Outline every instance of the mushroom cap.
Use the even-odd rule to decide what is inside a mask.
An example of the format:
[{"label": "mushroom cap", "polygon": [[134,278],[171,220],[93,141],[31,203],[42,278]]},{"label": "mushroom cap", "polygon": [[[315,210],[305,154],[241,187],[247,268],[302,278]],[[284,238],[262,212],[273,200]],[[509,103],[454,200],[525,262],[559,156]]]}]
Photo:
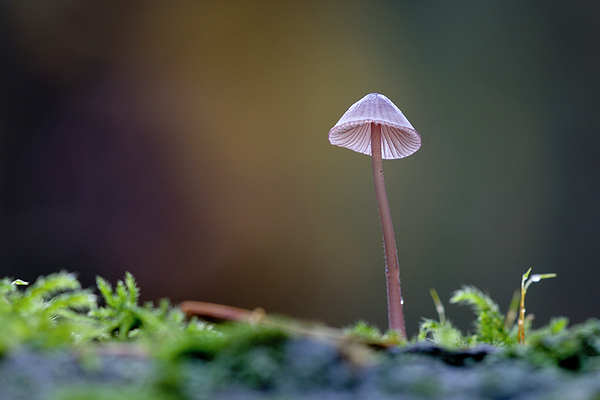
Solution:
[{"label": "mushroom cap", "polygon": [[382,159],[397,159],[406,157],[417,151],[421,145],[421,137],[396,105],[384,95],[376,93],[370,93],[352,105],[329,132],[329,140],[331,144],[350,149],[363,154],[371,155],[371,123],[381,124],[382,150]]}]

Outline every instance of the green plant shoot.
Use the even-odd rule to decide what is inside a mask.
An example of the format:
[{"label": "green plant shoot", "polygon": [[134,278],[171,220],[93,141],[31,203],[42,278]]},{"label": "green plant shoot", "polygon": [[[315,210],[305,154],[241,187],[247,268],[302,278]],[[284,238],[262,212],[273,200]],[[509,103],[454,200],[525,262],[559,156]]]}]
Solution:
[{"label": "green plant shoot", "polygon": [[434,302],[436,308],[436,312],[438,313],[440,323],[443,325],[446,323],[445,309],[436,290],[433,288],[430,289],[430,294]]},{"label": "green plant shoot", "polygon": [[525,298],[526,292],[529,286],[534,282],[538,282],[543,279],[552,278],[558,276],[554,273],[540,274],[535,274],[530,277],[531,268],[522,276],[521,289],[521,297],[519,309],[518,330],[518,340],[519,344],[524,345],[525,341]]}]

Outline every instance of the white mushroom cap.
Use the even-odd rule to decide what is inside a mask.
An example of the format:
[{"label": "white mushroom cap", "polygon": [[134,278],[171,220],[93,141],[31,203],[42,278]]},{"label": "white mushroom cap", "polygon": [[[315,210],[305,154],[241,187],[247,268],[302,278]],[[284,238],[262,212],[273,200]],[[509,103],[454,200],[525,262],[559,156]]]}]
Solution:
[{"label": "white mushroom cap", "polygon": [[331,144],[350,149],[363,154],[371,155],[371,123],[381,124],[382,148],[382,159],[397,159],[406,157],[417,151],[421,145],[421,137],[396,105],[383,94],[371,93],[352,105],[329,132],[329,140]]}]

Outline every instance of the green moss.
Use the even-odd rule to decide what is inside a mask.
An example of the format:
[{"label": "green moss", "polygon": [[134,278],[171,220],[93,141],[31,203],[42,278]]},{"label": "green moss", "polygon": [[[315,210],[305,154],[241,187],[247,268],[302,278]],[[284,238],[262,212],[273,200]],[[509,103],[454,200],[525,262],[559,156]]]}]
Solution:
[{"label": "green moss", "polygon": [[449,321],[445,321],[444,323],[436,321],[432,319],[424,319],[420,326],[419,333],[417,337],[417,341],[421,341],[430,340],[437,345],[446,349],[454,350],[466,347],[471,339],[465,338],[459,330],[453,327]]},{"label": "green moss", "polygon": [[[455,383],[451,380],[441,384],[438,378],[431,375],[431,368],[444,369],[439,365],[477,365],[485,357],[487,365],[516,360],[525,361],[533,368],[548,368],[578,372],[600,371],[600,322],[594,320],[569,328],[566,318],[553,319],[546,327],[528,330],[524,347],[516,343],[516,332],[490,297],[474,287],[466,286],[454,293],[451,302],[471,306],[475,313],[474,334],[464,334],[447,319],[440,298],[431,292],[441,320],[426,319],[422,322],[419,333],[408,343],[401,341],[396,332],[382,332],[376,327],[362,321],[341,331],[313,324],[269,316],[257,323],[242,322],[212,325],[195,318],[189,319],[167,300],[139,305],[139,289],[132,275],[128,273],[114,287],[102,278],[97,279],[98,294],[82,287],[73,274],[62,272],[37,279],[31,286],[22,281],[5,278],[0,283],[0,350],[5,357],[0,385],[15,391],[24,390],[22,398],[36,398],[28,388],[38,385],[36,393],[43,393],[42,385],[53,384],[53,399],[211,399],[212,394],[224,390],[251,389],[276,399],[284,387],[293,390],[311,390],[316,387],[350,391],[361,383],[361,371],[375,366],[383,377],[372,382],[378,390],[411,393],[421,398],[437,398]],[[493,394],[499,391],[495,373],[490,373],[489,385],[479,389]],[[129,365],[113,377],[110,384],[100,383],[114,371],[114,365]],[[16,371],[14,365],[33,365],[32,369]],[[424,357],[431,357],[431,362],[410,364]],[[508,368],[506,374],[518,374],[519,368]],[[50,378],[46,382],[35,377],[37,373]],[[67,359],[57,360],[53,354],[67,355]],[[489,355],[490,344],[498,350]],[[68,365],[72,372],[63,372]],[[483,343],[488,347],[478,350]]]},{"label": "green moss", "polygon": [[99,326],[92,320],[84,316],[83,311],[95,308],[95,299],[90,290],[83,290],[74,275],[65,272],[61,272],[40,278],[30,287],[24,281],[5,278],[0,283],[0,329],[3,333],[0,337],[0,353],[4,354],[24,344],[37,348],[52,348],[58,346],[76,344],[97,336]]},{"label": "green moss", "polygon": [[450,300],[450,303],[470,305],[474,310],[477,318],[474,324],[476,333],[475,336],[470,338],[469,342],[496,344],[497,345],[510,343],[511,339],[504,325],[504,317],[500,311],[498,306],[489,296],[473,286],[463,286],[463,288],[455,292]]},{"label": "green moss", "polygon": [[147,388],[133,388],[126,386],[118,386],[92,385],[74,385],[72,386],[66,386],[56,390],[52,396],[52,400],[180,400],[180,397],[175,394],[159,390],[153,387]]},{"label": "green moss", "polygon": [[[101,278],[96,280],[102,298],[94,295],[90,289],[83,289],[73,273],[62,272],[39,278],[31,287],[22,281],[6,278],[0,281],[0,329],[3,333],[0,337],[0,353],[4,354],[24,346],[43,349],[68,346],[81,345],[92,342],[110,342],[135,340],[141,343],[152,343],[161,342],[167,344],[171,340],[178,340],[188,336],[193,337],[216,336],[213,326],[196,319],[187,320],[179,309],[171,307],[168,301],[164,299],[156,308],[151,302],[142,306],[138,304],[139,290],[132,275],[128,273],[123,281],[118,281],[114,292],[108,282]],[[103,307],[98,304],[99,300],[105,303]]]}]

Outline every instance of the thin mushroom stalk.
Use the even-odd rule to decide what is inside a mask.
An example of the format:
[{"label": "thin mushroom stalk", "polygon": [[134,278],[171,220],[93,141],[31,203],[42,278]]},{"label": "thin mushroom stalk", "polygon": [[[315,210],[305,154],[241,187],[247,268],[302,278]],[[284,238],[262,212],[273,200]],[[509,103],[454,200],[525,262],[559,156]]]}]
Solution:
[{"label": "thin mushroom stalk", "polygon": [[384,249],[386,268],[387,296],[388,300],[388,320],[390,329],[398,331],[406,338],[406,332],[401,291],[399,264],[398,259],[394,232],[390,209],[386,190],[383,169],[383,161],[381,151],[381,126],[371,122],[371,135],[372,165],[375,189],[381,223],[383,233]]},{"label": "thin mushroom stalk", "polygon": [[353,150],[360,153],[372,156],[372,163],[374,182],[383,234],[385,255],[388,302],[388,316],[390,329],[397,330],[406,339],[406,333],[400,284],[400,273],[394,233],[383,173],[383,159],[397,159],[409,156],[418,150],[421,145],[421,137],[399,109],[383,94],[371,93],[352,105],[329,132],[329,140],[331,144]]}]

